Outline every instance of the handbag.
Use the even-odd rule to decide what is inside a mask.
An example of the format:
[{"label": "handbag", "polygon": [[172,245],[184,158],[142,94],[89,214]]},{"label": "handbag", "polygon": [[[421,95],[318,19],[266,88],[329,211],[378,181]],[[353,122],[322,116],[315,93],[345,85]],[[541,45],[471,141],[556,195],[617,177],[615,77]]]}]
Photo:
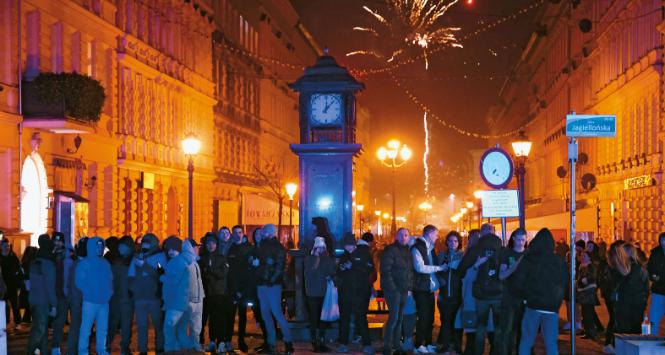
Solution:
[{"label": "handbag", "polygon": [[327,285],[326,293],[324,297],[321,314],[320,320],[327,322],[333,322],[338,320],[340,316],[338,300],[338,292],[332,280],[328,280]]}]

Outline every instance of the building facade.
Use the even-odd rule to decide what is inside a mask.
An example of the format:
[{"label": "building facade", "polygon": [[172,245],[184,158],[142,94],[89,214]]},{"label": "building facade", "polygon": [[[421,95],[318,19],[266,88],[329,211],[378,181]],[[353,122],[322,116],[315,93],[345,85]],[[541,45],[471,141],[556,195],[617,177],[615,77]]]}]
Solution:
[{"label": "building facade", "polygon": [[[657,236],[663,227],[663,202],[662,171],[664,127],[663,98],[663,23],[662,2],[657,0],[582,1],[564,1],[546,6],[538,18],[538,29],[532,36],[518,63],[513,69],[501,92],[501,104],[490,111],[488,122],[496,134],[526,125],[525,132],[534,144],[526,166],[526,226],[531,231],[550,226],[562,238],[569,232],[569,212],[570,171],[567,161],[568,140],[565,135],[565,118],[567,113],[590,114],[615,114],[617,118],[617,138],[579,138],[579,158],[576,177],[577,230],[590,239],[602,239],[610,242],[616,239],[632,240],[646,247],[657,245]],[[509,146],[507,138],[501,145]]]},{"label": "building facade", "polygon": [[[181,139],[194,134],[202,143],[202,149],[195,158],[193,216],[194,236],[211,229],[214,147],[213,133],[215,100],[212,64],[213,9],[210,1],[187,2],[172,0],[138,1],[132,0],[35,1],[0,1],[1,32],[0,93],[0,163],[3,171],[0,178],[0,229],[17,238],[24,248],[30,235],[34,246],[38,234],[56,229],[69,232],[74,239],[83,235],[138,235],[151,231],[163,238],[169,235],[185,236],[187,229],[187,160],[181,148]],[[39,92],[30,89],[31,81],[42,73],[57,73],[76,72],[100,82],[106,96],[99,121],[84,122],[63,112],[45,113],[32,105],[42,99]]]}]

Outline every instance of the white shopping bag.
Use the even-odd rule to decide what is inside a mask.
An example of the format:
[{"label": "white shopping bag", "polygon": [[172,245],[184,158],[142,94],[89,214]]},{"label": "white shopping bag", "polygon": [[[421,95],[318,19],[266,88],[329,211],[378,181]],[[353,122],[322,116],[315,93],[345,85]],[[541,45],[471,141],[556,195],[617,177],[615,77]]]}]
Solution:
[{"label": "white shopping bag", "polygon": [[338,320],[340,315],[339,309],[337,288],[335,286],[332,280],[329,280],[327,284],[327,288],[323,303],[321,315],[321,320],[328,322],[333,322]]}]

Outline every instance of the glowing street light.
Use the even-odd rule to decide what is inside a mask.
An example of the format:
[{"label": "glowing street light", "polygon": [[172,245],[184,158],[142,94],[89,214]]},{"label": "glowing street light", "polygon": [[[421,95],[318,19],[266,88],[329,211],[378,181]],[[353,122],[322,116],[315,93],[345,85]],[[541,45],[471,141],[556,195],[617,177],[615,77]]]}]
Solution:
[{"label": "glowing street light", "polygon": [[292,209],[294,196],[297,191],[298,187],[298,185],[294,183],[286,183],[285,188],[286,192],[289,198],[289,238],[292,242],[293,240],[293,233],[292,214],[293,216]]},{"label": "glowing street light", "polygon": [[516,165],[515,174],[517,178],[519,195],[519,205],[520,211],[519,222],[520,228],[525,228],[525,175],[526,171],[525,166],[532,146],[532,142],[528,140],[528,139],[524,133],[524,131],[520,131],[519,135],[516,140],[511,143],[516,160]]},{"label": "glowing street light", "polygon": [[377,157],[384,166],[392,169],[393,188],[392,191],[392,224],[391,222],[392,233],[395,233],[396,229],[396,169],[404,165],[412,157],[412,150],[406,145],[401,143],[399,140],[394,139],[387,142],[386,147],[382,146],[377,151]]},{"label": "glowing street light", "polygon": [[364,205],[360,204],[359,204],[357,205],[356,206],[356,210],[358,211],[359,227],[359,234],[362,234],[363,225],[362,224],[363,220],[362,219],[362,213],[364,209]]},{"label": "glowing street light", "polygon": [[193,135],[190,135],[181,141],[181,146],[183,151],[188,158],[188,184],[189,182],[188,191],[189,192],[188,199],[188,238],[193,238],[193,175],[194,167],[193,160],[194,156],[198,154],[202,145],[201,141]]}]

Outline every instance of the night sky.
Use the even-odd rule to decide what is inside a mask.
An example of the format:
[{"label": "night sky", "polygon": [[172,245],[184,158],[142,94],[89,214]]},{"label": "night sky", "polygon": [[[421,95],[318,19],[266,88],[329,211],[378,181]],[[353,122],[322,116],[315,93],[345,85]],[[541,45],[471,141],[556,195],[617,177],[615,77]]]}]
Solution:
[{"label": "night sky", "polygon": [[[535,26],[534,21],[538,8],[485,32],[462,41],[463,48],[447,48],[430,56],[428,71],[422,60],[401,67],[393,72],[433,113],[467,130],[486,133],[485,117],[489,108],[497,103],[499,91],[511,69],[515,65]],[[400,189],[401,199],[412,194],[416,199],[423,195],[423,174],[422,153],[424,148],[423,113],[386,73],[359,78],[366,84],[366,88],[359,98],[359,103],[370,109],[372,122],[371,145],[364,147],[365,153],[374,155],[377,148],[391,138],[398,138],[414,149],[414,158],[400,170],[400,178],[414,183]],[[328,47],[341,65],[356,69],[378,67],[386,63],[368,56],[345,57],[346,53],[359,49],[368,49],[385,44],[373,39],[371,35],[351,30],[355,26],[365,26],[377,24],[362,8],[363,4],[382,13],[387,13],[384,0],[291,0],[303,21],[320,45]],[[463,28],[456,34],[459,38],[532,4],[538,0],[474,0],[471,6],[462,0],[448,11],[442,20],[445,25]],[[462,136],[430,119],[431,152],[429,161],[431,170],[451,166],[470,161],[469,149],[487,147],[487,141]],[[372,170],[372,187],[374,196],[379,196],[378,207],[387,206],[389,199],[384,198],[390,187],[390,175],[377,161]],[[431,181],[433,185],[442,181]]]}]

